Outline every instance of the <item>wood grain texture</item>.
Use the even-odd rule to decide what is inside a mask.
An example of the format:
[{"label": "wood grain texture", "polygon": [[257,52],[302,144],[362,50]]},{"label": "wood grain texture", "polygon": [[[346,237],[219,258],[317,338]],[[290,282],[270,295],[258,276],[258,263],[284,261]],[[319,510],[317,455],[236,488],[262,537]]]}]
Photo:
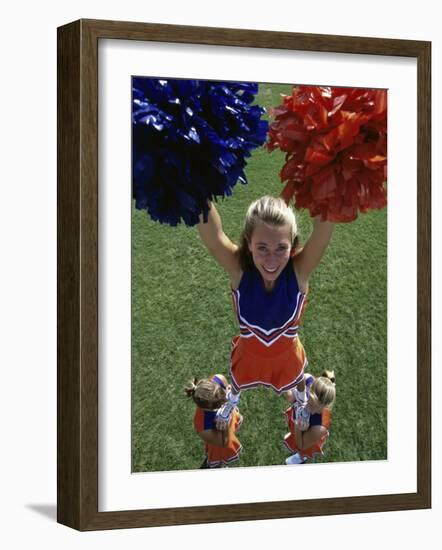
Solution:
[{"label": "wood grain texture", "polygon": [[418,420],[418,492],[431,508],[431,43],[425,43],[422,48],[418,60],[418,116],[417,171],[418,184],[417,190],[418,228],[417,257],[418,281],[417,297],[417,350],[418,382],[417,391],[418,419],[425,419],[424,426]]},{"label": "wood grain texture", "polygon": [[[428,42],[372,38],[301,34],[277,32],[151,24],[111,21],[81,20],[58,29],[58,210],[57,218],[58,238],[58,453],[58,522],[80,530],[90,530],[248,520],[427,508],[431,506],[431,405],[430,401],[431,367],[430,347],[431,343],[430,217],[431,105],[430,84],[431,50]],[[99,298],[98,273],[98,42],[102,38],[309,51],[416,57],[418,65],[418,198],[418,415],[426,420],[418,429],[418,488],[417,493],[343,498],[130,511],[98,512],[98,302]]]},{"label": "wood grain texture", "polygon": [[101,38],[182,43],[279,49],[297,50],[332,53],[344,53],[417,57],[424,43],[419,41],[377,38],[312,34],[224,28],[170,25],[114,21],[82,20],[92,32]]},{"label": "wood grain texture", "polygon": [[82,24],[80,93],[81,101],[81,124],[80,213],[81,234],[80,245],[81,277],[80,281],[81,329],[80,335],[81,355],[81,419],[82,497],[80,513],[81,529],[85,528],[98,510],[98,325],[98,157],[98,51],[96,38]]},{"label": "wood grain texture", "polygon": [[80,483],[80,451],[79,430],[81,401],[80,396],[81,383],[80,374],[80,305],[79,301],[80,283],[80,160],[80,22],[58,30],[57,130],[58,134],[57,149],[57,356],[57,513],[58,521],[74,527],[79,526],[79,512],[81,500]]}]

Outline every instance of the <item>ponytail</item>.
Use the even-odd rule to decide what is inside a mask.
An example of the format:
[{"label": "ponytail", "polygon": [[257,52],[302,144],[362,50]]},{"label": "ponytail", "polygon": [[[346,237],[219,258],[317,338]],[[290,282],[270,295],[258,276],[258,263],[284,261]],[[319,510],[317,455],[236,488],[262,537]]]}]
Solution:
[{"label": "ponytail", "polygon": [[184,389],[185,393],[187,396],[188,397],[193,397],[195,393],[196,387],[197,389],[198,379],[196,378],[194,378],[194,380],[189,382],[187,386]]},{"label": "ponytail", "polygon": [[316,378],[313,383],[311,387],[311,395],[317,400],[318,404],[329,409],[333,406],[336,397],[335,376],[334,371],[325,370],[320,377]]},{"label": "ponytail", "polygon": [[322,374],[321,373],[321,377],[326,378],[331,381],[333,385],[336,385],[336,381],[335,374],[334,370],[330,371],[331,370],[324,370]]}]

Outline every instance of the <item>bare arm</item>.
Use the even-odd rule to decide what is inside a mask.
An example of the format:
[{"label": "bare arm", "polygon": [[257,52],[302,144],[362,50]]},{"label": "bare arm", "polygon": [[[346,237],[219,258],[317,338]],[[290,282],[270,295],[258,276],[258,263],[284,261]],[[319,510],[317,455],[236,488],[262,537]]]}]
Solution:
[{"label": "bare arm", "polygon": [[321,260],[330,241],[335,224],[332,222],[321,222],[318,217],[314,219],[312,232],[301,252],[294,258],[294,265],[296,273],[300,286],[307,286],[309,278],[316,268]]},{"label": "bare arm", "polygon": [[[284,392],[284,395],[288,402],[292,404],[300,400],[300,396],[299,393],[301,393],[305,391],[306,385],[306,377],[305,373],[303,377],[301,380],[296,386],[296,387],[291,389],[286,392]],[[299,392],[298,395],[298,400],[297,397],[297,392]],[[305,399],[305,395],[304,393],[304,397]],[[304,399],[301,400],[304,401]]]},{"label": "bare arm", "polygon": [[232,243],[223,231],[221,219],[213,203],[210,203],[210,209],[208,215],[208,220],[205,224],[200,217],[200,223],[196,225],[201,239],[210,253],[219,264],[229,273],[231,277],[237,277],[240,272],[240,268],[238,256],[238,247]]},{"label": "bare arm", "polygon": [[295,397],[293,391],[294,390],[290,390],[286,392],[284,392],[284,395],[287,400],[290,404],[293,404],[295,401]]},{"label": "bare arm", "polygon": [[206,443],[218,447],[226,447],[228,443],[228,435],[227,431],[221,431],[213,429],[208,430],[204,430],[198,433],[199,437]]}]

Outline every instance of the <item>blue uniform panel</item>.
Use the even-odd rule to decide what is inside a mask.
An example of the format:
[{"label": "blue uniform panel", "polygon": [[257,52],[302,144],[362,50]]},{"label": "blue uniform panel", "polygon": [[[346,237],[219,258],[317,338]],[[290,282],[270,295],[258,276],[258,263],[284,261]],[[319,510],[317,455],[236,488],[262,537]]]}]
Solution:
[{"label": "blue uniform panel", "polygon": [[306,297],[299,289],[292,264],[290,261],[277,279],[271,292],[266,291],[259,271],[255,268],[245,272],[243,274],[238,290],[232,291],[234,304],[241,330],[241,337],[246,338],[254,336],[266,346],[270,346],[282,337],[292,339],[297,336],[298,325],[303,309]]},{"label": "blue uniform panel", "polygon": [[310,415],[310,420],[309,422],[310,426],[322,426],[322,414],[312,414],[314,415]]},{"label": "blue uniform panel", "polygon": [[289,262],[276,281],[275,286],[271,292],[265,290],[260,273],[256,268],[248,271],[244,272],[238,289],[240,297],[239,301],[241,317],[247,320],[248,324],[256,325],[265,330],[271,330],[282,326],[294,317],[299,303],[299,289],[291,262]]},{"label": "blue uniform panel", "polygon": [[207,430],[216,429],[215,422],[216,412],[218,411],[208,411],[204,410],[204,430]]}]

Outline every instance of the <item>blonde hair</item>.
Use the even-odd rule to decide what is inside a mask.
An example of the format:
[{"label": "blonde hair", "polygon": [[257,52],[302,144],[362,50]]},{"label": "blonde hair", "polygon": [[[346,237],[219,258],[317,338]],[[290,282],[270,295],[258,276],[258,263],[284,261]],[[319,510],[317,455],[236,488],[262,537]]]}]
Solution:
[{"label": "blonde hair", "polygon": [[335,379],[334,371],[329,371],[325,370],[320,377],[316,378],[312,384],[310,391],[310,396],[316,403],[318,405],[324,408],[331,409],[335,401],[336,396]]},{"label": "blonde hair", "polygon": [[211,410],[215,410],[221,407],[225,402],[227,398],[227,394],[226,389],[213,380],[209,379],[203,379],[199,380],[195,377],[185,388],[185,392],[187,396],[192,398],[196,405],[201,408]]},{"label": "blonde hair", "polygon": [[282,198],[277,198],[269,196],[263,196],[252,203],[249,207],[246,214],[244,228],[240,239],[239,252],[240,265],[242,270],[246,271],[252,268],[254,264],[248,245],[255,229],[258,224],[264,223],[278,227],[288,225],[290,229],[290,238],[292,245],[292,250],[296,249],[298,242],[298,231],[296,219],[294,212],[285,202]]}]

